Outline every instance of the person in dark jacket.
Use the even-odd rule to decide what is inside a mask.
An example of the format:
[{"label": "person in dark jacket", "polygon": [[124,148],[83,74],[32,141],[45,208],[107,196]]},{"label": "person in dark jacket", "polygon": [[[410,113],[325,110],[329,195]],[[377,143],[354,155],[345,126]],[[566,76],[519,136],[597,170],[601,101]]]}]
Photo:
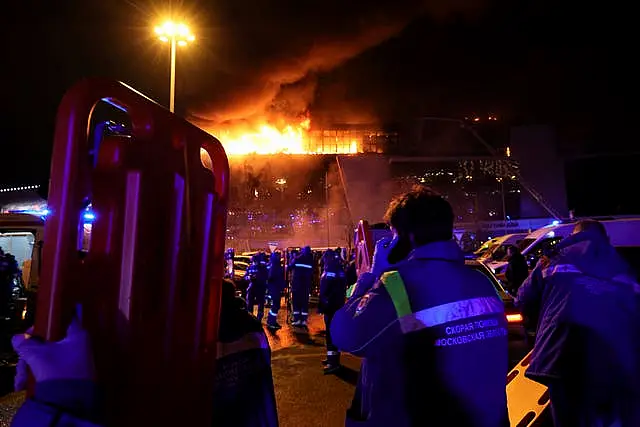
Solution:
[{"label": "person in dark jacket", "polygon": [[289,266],[293,273],[291,281],[292,281],[293,319],[292,325],[299,327],[306,327],[308,315],[309,297],[311,288],[314,265],[313,255],[309,246],[304,247],[299,255],[293,259]]},{"label": "person in dark jacket", "polygon": [[243,301],[235,296],[235,290],[232,282],[225,279],[223,283],[216,374],[214,390],[213,426],[218,427],[278,427],[278,418],[271,367],[271,353],[267,338],[260,323],[243,308]]},{"label": "person in dark jacket", "polygon": [[15,383],[17,392],[26,389],[27,379],[27,366],[31,369],[36,381],[34,396],[28,399],[19,409],[13,419],[11,427],[47,427],[54,426],[77,427],[99,427],[103,425],[103,417],[100,409],[102,402],[101,396],[95,383],[95,369],[88,334],[81,326],[79,312],[68,328],[66,337],[58,342],[47,342],[32,336],[31,330],[13,337],[12,343],[20,358]]},{"label": "person in dark jacket", "polygon": [[561,241],[557,247],[557,252],[538,264],[519,290],[516,303],[526,315],[539,317],[536,340],[526,376],[549,387],[553,417],[557,427],[607,426],[614,425],[625,427],[640,426],[640,350],[640,323],[638,305],[640,286],[636,283],[634,273],[609,242],[604,226],[596,221],[582,221],[577,224],[572,235]]},{"label": "person in dark jacket", "polygon": [[339,254],[330,249],[323,254],[323,273],[320,280],[319,311],[323,313],[326,330],[326,338],[327,358],[322,362],[325,366],[324,373],[329,374],[336,372],[340,367],[340,353],[332,340],[331,331],[331,323],[334,316],[337,311],[345,305],[346,283],[344,269]]},{"label": "person in dark jacket", "polygon": [[280,252],[273,252],[270,258],[268,278],[267,282],[269,295],[271,296],[272,301],[267,320],[267,327],[276,330],[281,328],[281,326],[277,321],[278,312],[280,308],[282,295],[285,285],[285,275]]},{"label": "person in dark jacket", "polygon": [[524,257],[516,246],[511,245],[507,247],[508,264],[505,273],[508,291],[513,295],[516,295],[519,288],[529,274],[528,266]]},{"label": "person in dark jacket", "polygon": [[258,309],[257,317],[260,322],[264,316],[264,311],[268,273],[267,263],[265,253],[259,252],[252,257],[252,263],[249,267],[246,274],[249,284],[247,291],[247,309],[252,315],[254,312],[254,306],[257,305]]},{"label": "person in dark jacket", "polygon": [[453,238],[453,211],[447,200],[425,188],[419,187],[391,201],[386,216],[394,236],[393,240],[384,238],[377,242],[371,273],[361,273],[353,296],[334,316],[331,327],[333,342],[342,350],[364,358],[352,406],[347,415],[346,426],[404,427],[427,426],[505,427],[509,425],[505,384],[508,368],[507,327],[503,304],[489,281],[479,272],[465,266],[463,253]]}]

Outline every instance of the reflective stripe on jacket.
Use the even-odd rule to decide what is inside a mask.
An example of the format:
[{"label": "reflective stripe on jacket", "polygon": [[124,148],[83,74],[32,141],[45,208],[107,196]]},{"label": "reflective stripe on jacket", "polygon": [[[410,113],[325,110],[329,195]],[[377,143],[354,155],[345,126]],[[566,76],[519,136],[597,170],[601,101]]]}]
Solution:
[{"label": "reflective stripe on jacket", "polygon": [[335,344],[342,350],[363,357],[355,404],[349,412],[347,425],[407,427],[421,425],[450,425],[474,427],[508,427],[505,384],[508,366],[507,332],[503,304],[492,285],[482,274],[464,265],[464,257],[455,242],[436,242],[414,250],[410,256],[376,281],[372,274],[361,274],[354,295],[332,320],[331,333]]},{"label": "reflective stripe on jacket", "polygon": [[236,310],[228,316],[221,316],[220,341],[217,346],[216,374],[214,384],[213,413],[214,427],[278,427],[278,419],[272,375],[270,350],[267,338],[260,323],[246,311]]}]

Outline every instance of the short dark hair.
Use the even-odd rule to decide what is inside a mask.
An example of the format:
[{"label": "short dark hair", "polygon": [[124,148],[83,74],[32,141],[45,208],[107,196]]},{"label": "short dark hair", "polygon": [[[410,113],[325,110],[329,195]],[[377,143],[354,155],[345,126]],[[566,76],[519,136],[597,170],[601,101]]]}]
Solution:
[{"label": "short dark hair", "polygon": [[606,229],[602,223],[596,220],[582,220],[577,222],[573,230],[573,234],[575,234],[584,231],[589,231],[596,232],[600,234],[605,237],[607,237]]},{"label": "short dark hair", "polygon": [[418,246],[437,241],[445,241],[453,239],[453,227],[454,217],[451,205],[439,194],[424,186],[415,186],[412,190],[393,199],[389,205],[385,215],[385,220],[401,235],[413,234],[414,242]]}]

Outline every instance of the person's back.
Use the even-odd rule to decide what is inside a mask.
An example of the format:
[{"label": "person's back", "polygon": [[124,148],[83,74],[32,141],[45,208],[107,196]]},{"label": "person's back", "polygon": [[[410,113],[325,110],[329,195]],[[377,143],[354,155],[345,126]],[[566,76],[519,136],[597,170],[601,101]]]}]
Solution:
[{"label": "person's back", "polygon": [[313,256],[310,251],[303,251],[295,257],[290,267],[292,268],[293,274],[292,281],[296,282],[300,281],[306,283],[311,281],[313,273],[314,261]]},{"label": "person's back", "polygon": [[309,305],[309,297],[314,273],[314,269],[317,265],[314,261],[313,255],[309,246],[305,246],[296,258],[292,260],[289,266],[293,271],[291,286],[292,294],[293,318],[292,325],[296,327],[306,327]]},{"label": "person's back", "polygon": [[259,253],[253,256],[252,272],[251,281],[261,287],[265,289],[269,274],[268,264],[265,253]]},{"label": "person's back", "polygon": [[[339,349],[364,357],[357,394],[348,416],[347,425],[408,427],[413,426],[439,426],[508,427],[505,383],[508,371],[507,332],[503,305],[491,282],[480,273],[465,266],[463,253],[451,238],[453,219],[450,206],[443,200],[421,189],[404,196],[404,207],[391,206],[389,211],[401,211],[402,218],[397,221],[392,212],[390,221],[397,242],[377,242],[372,272],[361,274],[353,298],[336,314],[331,332]],[[381,279],[371,286],[381,272],[376,267],[382,258],[394,258],[393,252],[403,238],[411,241],[413,249],[405,260],[382,269]],[[422,214],[441,209],[441,217],[423,226],[421,221],[429,221],[429,215]],[[414,233],[411,229],[401,232],[396,224],[402,225],[407,222],[422,228]],[[389,256],[379,257],[379,251],[388,251]]]},{"label": "person's back", "polygon": [[344,350],[366,357],[363,366],[365,381],[370,378],[372,388],[363,393],[370,393],[362,402],[361,415],[374,426],[394,425],[399,426],[455,426],[494,427],[507,425],[505,380],[508,372],[507,333],[502,303],[496,295],[491,283],[480,274],[464,266],[463,254],[454,242],[438,242],[416,249],[410,258],[396,266],[410,302],[410,312],[393,314],[395,301],[387,295],[375,295],[379,301],[377,318],[397,318],[379,338],[380,342],[361,351],[346,343],[354,341],[337,328],[333,329],[334,341]]},{"label": "person's back", "polygon": [[332,256],[325,260],[324,265],[320,290],[321,298],[326,300],[330,306],[339,308],[344,304],[346,289],[345,273],[340,259],[334,256]]},{"label": "person's back", "polygon": [[276,427],[278,423],[270,360],[270,350],[267,338],[259,321],[254,317],[242,309],[242,300],[234,297],[233,284],[225,281],[223,285],[223,297],[220,321],[216,376],[214,387],[214,427]]},{"label": "person's back", "polygon": [[521,285],[528,276],[529,272],[527,263],[524,257],[516,247],[509,247],[507,252],[508,254],[508,265],[505,274],[506,276],[508,289],[512,295],[517,294],[517,291]]},{"label": "person's back", "polygon": [[[415,425],[498,426],[507,426],[506,396],[505,381],[508,371],[508,350],[507,325],[502,301],[497,297],[493,285],[480,273],[465,266],[463,255],[454,241],[433,243],[416,249],[408,261],[397,269],[405,284],[414,315],[405,321],[414,325],[404,327],[406,346],[404,357],[407,367],[405,371],[408,391],[406,398]],[[428,408],[425,408],[425,384],[428,390]],[[452,412],[457,415],[454,421],[451,417]],[[422,425],[418,420],[426,420]]]},{"label": "person's back", "polygon": [[283,265],[282,265],[280,256],[272,257],[271,261],[269,265],[268,274],[268,279],[269,287],[279,288],[281,292],[285,285],[285,274]]},{"label": "person's back", "polygon": [[272,302],[268,315],[267,326],[271,329],[280,329],[281,325],[277,321],[278,313],[280,309],[282,292],[285,286],[285,275],[281,260],[280,252],[275,252],[271,255],[268,274],[268,289]]},{"label": "person's back", "polygon": [[630,268],[608,242],[605,232],[589,229],[568,237],[559,244],[558,253],[545,265],[539,265],[520,289],[517,302],[526,313],[539,311],[540,320],[530,366],[527,372],[527,376],[550,387],[551,393],[555,397],[554,416],[559,426],[574,425],[577,419],[599,419],[603,417],[618,417],[623,426],[637,425],[639,415],[631,409],[640,403],[640,370],[638,366],[640,358],[640,321],[638,311],[639,289]]}]

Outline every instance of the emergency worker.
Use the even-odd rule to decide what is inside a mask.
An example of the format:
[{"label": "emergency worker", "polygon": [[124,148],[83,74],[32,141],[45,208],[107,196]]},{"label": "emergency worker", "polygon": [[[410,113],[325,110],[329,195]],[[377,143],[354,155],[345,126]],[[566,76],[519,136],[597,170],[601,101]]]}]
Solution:
[{"label": "emergency worker", "polygon": [[465,266],[463,253],[453,239],[453,214],[451,206],[444,198],[423,187],[417,187],[391,202],[385,216],[394,236],[377,241],[371,272],[361,274],[352,298],[334,316],[331,328],[333,341],[339,349],[364,358],[352,407],[347,413],[346,426],[406,427],[423,426],[505,427],[509,425],[506,396],[505,381],[508,371],[507,326],[503,304],[489,281],[479,272]]},{"label": "emergency worker", "polygon": [[285,271],[287,292],[286,293],[286,300],[288,314],[293,312],[292,289],[293,269],[292,264],[294,259],[299,255],[299,251],[296,249],[287,250],[285,257]]},{"label": "emergency worker", "polygon": [[223,281],[216,374],[214,385],[213,427],[278,427],[278,419],[271,367],[271,353],[267,338],[260,323],[243,309],[241,300],[236,299],[233,282]]},{"label": "emergency worker", "polygon": [[258,311],[257,318],[261,321],[264,315],[264,310],[268,271],[267,267],[266,256],[263,252],[259,252],[252,257],[252,263],[247,270],[247,274],[246,274],[249,284],[247,291],[247,309],[252,315],[254,312],[254,305],[258,305]]},{"label": "emergency worker", "polygon": [[292,260],[289,267],[293,272],[291,286],[292,290],[293,310],[293,319],[292,326],[306,327],[308,315],[309,297],[312,282],[314,258],[310,246],[305,246],[299,255]]},{"label": "emergency worker", "polygon": [[331,322],[335,314],[345,303],[346,285],[344,269],[339,254],[330,249],[323,254],[323,273],[320,280],[319,312],[323,313],[326,330],[326,337],[327,358],[322,362],[325,366],[324,373],[329,374],[336,372],[340,367],[340,354],[337,347],[333,343],[331,333]]},{"label": "emergency worker", "polygon": [[285,277],[280,252],[275,252],[271,254],[269,266],[268,281],[268,291],[271,297],[272,303],[268,314],[267,325],[270,329],[280,329],[282,326],[277,321],[277,317],[281,302],[282,292],[285,286]]},{"label": "emergency worker", "polygon": [[299,251],[295,249],[292,250],[287,252],[286,263],[287,268],[286,269],[286,274],[287,284],[290,288],[292,284],[293,273],[293,269],[294,268],[290,267],[295,259],[299,254]]},{"label": "emergency worker", "polygon": [[616,426],[623,427],[640,426],[640,324],[638,305],[640,287],[635,279],[635,274],[610,243],[604,226],[595,220],[577,222],[572,235],[562,240],[548,258],[542,259],[519,289],[516,303],[526,315],[539,318],[535,344],[526,376],[547,386],[550,394],[552,413],[556,427]]},{"label": "emergency worker", "polygon": [[507,280],[507,287],[512,296],[517,294],[519,288],[529,275],[529,271],[527,263],[524,257],[516,246],[510,245],[507,249],[508,264],[505,272],[505,276]]}]

